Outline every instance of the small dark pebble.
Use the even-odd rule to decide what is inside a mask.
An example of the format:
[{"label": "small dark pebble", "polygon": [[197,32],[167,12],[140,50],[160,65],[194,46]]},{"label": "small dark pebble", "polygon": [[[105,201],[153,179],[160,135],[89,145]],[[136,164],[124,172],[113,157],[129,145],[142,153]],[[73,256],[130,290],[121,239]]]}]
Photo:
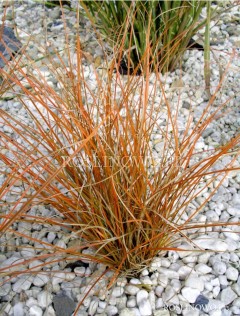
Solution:
[{"label": "small dark pebble", "polygon": [[89,264],[87,263],[85,263],[80,260],[78,260],[78,261],[70,263],[69,263],[64,267],[66,268],[70,268],[72,272],[73,271],[75,271],[73,270],[77,267],[85,267],[85,268],[89,267]]},{"label": "small dark pebble", "polygon": [[56,316],[71,316],[74,310],[75,310],[76,304],[73,300],[66,295],[62,293],[62,294],[55,295],[53,299],[53,304],[56,314]]},{"label": "small dark pebble", "polygon": [[[134,68],[130,67],[129,69],[128,64],[125,60],[126,59],[122,59],[119,64],[118,69],[119,74],[124,75],[133,75],[135,70]],[[135,74],[136,76],[140,76],[141,75],[141,71],[142,70],[138,69]]]},{"label": "small dark pebble", "polygon": [[5,61],[3,59],[10,60],[11,58],[11,52],[13,56],[14,55],[17,54],[22,46],[21,42],[16,38],[14,32],[12,28],[2,25],[0,25],[0,53],[3,55],[4,59],[3,58],[0,57],[0,68],[3,68],[5,65]]},{"label": "small dark pebble", "polygon": [[200,310],[204,310],[205,306],[209,303],[209,299],[202,295],[199,295],[196,299],[195,303],[191,304],[194,305],[192,306],[198,308]]},{"label": "small dark pebble", "polygon": [[52,26],[55,27],[63,24],[64,23],[60,20],[61,21],[56,21],[52,22]]},{"label": "small dark pebble", "polygon": [[190,109],[191,105],[189,102],[183,101],[182,108],[189,109]]},{"label": "small dark pebble", "polygon": [[200,50],[204,50],[204,47],[196,42],[192,39],[191,38],[187,46],[187,49],[193,49]]}]

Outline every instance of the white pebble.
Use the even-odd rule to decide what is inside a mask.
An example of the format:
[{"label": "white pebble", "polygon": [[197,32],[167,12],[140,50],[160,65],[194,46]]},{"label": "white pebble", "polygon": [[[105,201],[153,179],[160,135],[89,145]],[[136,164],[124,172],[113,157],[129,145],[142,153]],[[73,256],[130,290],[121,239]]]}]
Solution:
[{"label": "white pebble", "polygon": [[132,296],[133,297],[128,298],[127,303],[126,302],[127,307],[131,307],[130,308],[136,307],[136,298]]},{"label": "white pebble", "polygon": [[230,261],[234,262],[238,262],[239,261],[239,257],[236,255],[238,254],[232,253],[230,255]]},{"label": "white pebble", "polygon": [[227,209],[227,211],[230,215],[234,216],[238,216],[239,213],[239,209],[238,209],[234,207],[229,206]]},{"label": "white pebble", "polygon": [[155,289],[155,294],[159,297],[161,297],[162,294],[164,290],[165,289],[161,286],[157,286]]},{"label": "white pebble", "polygon": [[135,313],[135,316],[141,316],[139,309],[136,307],[131,310]]},{"label": "white pebble", "polygon": [[144,269],[141,273],[142,276],[148,276],[149,275],[149,271],[146,269]]},{"label": "white pebble", "polygon": [[238,297],[238,298],[234,300],[233,305],[237,307],[240,307],[240,297]]},{"label": "white pebble", "polygon": [[228,244],[225,242],[221,240],[214,238],[211,237],[206,235],[204,235],[194,240],[194,243],[199,247],[203,249],[207,249],[217,251],[227,251],[228,249]]},{"label": "white pebble", "polygon": [[88,310],[88,314],[91,316],[95,315],[96,312],[98,307],[98,301],[94,300],[92,300],[89,306]]},{"label": "white pebble", "polygon": [[227,305],[234,301],[237,297],[237,294],[230,288],[232,287],[228,287],[224,289],[223,289],[221,293],[221,301]]},{"label": "white pebble", "polygon": [[165,275],[168,279],[179,279],[179,275],[178,272],[175,271],[170,269],[162,268],[161,269],[161,273]]},{"label": "white pebble", "polygon": [[130,284],[139,284],[137,285],[141,284],[141,281],[140,280],[136,278],[132,278],[130,281]]},{"label": "white pebble", "polygon": [[69,282],[70,281],[74,280],[76,277],[75,273],[71,272],[66,272],[65,275],[65,280]]},{"label": "white pebble", "polygon": [[178,291],[180,290],[182,286],[181,282],[177,279],[172,279],[170,283],[170,284],[176,292],[180,292]]},{"label": "white pebble", "polygon": [[199,273],[205,275],[203,274],[207,274],[211,272],[212,270],[213,269],[205,264],[201,263],[200,263],[195,266],[195,270]]},{"label": "white pebble", "polygon": [[169,260],[166,258],[161,258],[161,266],[164,267],[168,268],[171,264]]},{"label": "white pebble", "polygon": [[153,283],[153,282],[150,278],[149,276],[143,276],[145,277],[141,276],[141,283],[143,284],[152,285]]},{"label": "white pebble", "polygon": [[215,299],[211,299],[210,297],[208,304],[207,304],[205,309],[203,309],[207,311],[205,312],[210,312],[216,310],[220,310],[224,308],[225,307],[225,303],[221,300],[222,301]]},{"label": "white pebble", "polygon": [[66,249],[67,247],[64,241],[62,240],[58,240],[55,245],[56,246],[60,247],[61,248]]},{"label": "white pebble", "polygon": [[189,287],[194,289],[198,289],[199,291],[203,291],[204,287],[204,283],[202,279],[201,278],[193,277],[195,276],[190,276],[187,280],[186,278],[185,285],[187,287]]},{"label": "white pebble", "polygon": [[191,255],[191,256],[184,257],[182,260],[185,264],[192,263],[198,262],[197,261],[198,258],[195,256]]},{"label": "white pebble", "polygon": [[211,285],[214,286],[219,286],[220,284],[220,282],[218,278],[214,278],[216,279],[211,280]]},{"label": "white pebble", "polygon": [[141,300],[149,298],[148,297],[148,292],[145,290],[140,290],[137,294],[137,303],[140,302],[141,302]]},{"label": "white pebble", "polygon": [[43,313],[42,309],[38,306],[35,305],[33,306],[29,309],[29,316],[42,316],[43,314]]},{"label": "white pebble", "polygon": [[43,291],[39,293],[37,297],[38,301],[40,307],[45,308],[49,305],[51,304],[52,300],[52,294],[46,291]]},{"label": "white pebble", "polygon": [[233,314],[234,315],[240,315],[240,308],[236,306],[233,306],[231,309],[231,311]]},{"label": "white pebble", "polygon": [[[191,272],[192,274],[192,268],[188,266],[183,266],[179,268],[178,272],[180,280],[183,280],[190,275]],[[196,275],[196,272],[195,273]]]},{"label": "white pebble", "polygon": [[164,302],[164,303],[168,304],[172,304],[177,305],[179,304],[179,300],[177,294],[174,290],[172,286],[170,285],[168,285],[165,290],[166,291],[162,294],[162,298]]},{"label": "white pebble", "polygon": [[117,314],[118,312],[118,311],[117,307],[109,305],[108,307],[107,305],[106,312],[108,316],[113,316]]},{"label": "white pebble", "polygon": [[111,292],[112,296],[117,297],[121,297],[124,292],[124,291],[123,287],[115,287],[112,292],[112,294]]},{"label": "white pebble", "polygon": [[224,287],[226,287],[228,285],[228,281],[226,275],[219,275],[218,277],[220,284]]},{"label": "white pebble", "polygon": [[227,279],[232,281],[236,281],[238,278],[239,273],[237,269],[233,267],[228,267],[226,271],[226,275]]},{"label": "white pebble", "polygon": [[56,314],[54,309],[51,305],[47,307],[43,315],[44,316],[56,316]]},{"label": "white pebble", "polygon": [[222,316],[222,311],[220,310],[214,310],[210,312],[209,315],[210,316]]},{"label": "white pebble", "polygon": [[132,285],[127,285],[125,288],[125,293],[128,294],[132,295],[136,295],[139,291],[140,290],[139,287]]},{"label": "white pebble", "polygon": [[230,230],[229,228],[228,231],[229,232],[223,232],[223,233],[226,237],[231,239],[235,241],[238,241],[240,238],[239,234]]},{"label": "white pebble", "polygon": [[117,283],[117,287],[118,286],[124,287],[127,283],[127,279],[123,277],[121,278],[120,276],[117,280],[116,285]]},{"label": "white pebble", "polygon": [[228,246],[228,250],[229,252],[233,252],[237,249],[239,248],[239,242],[236,241],[231,238],[230,240],[230,238],[226,238],[225,241],[226,242]]},{"label": "white pebble", "polygon": [[213,285],[210,283],[206,282],[204,285],[204,287],[206,290],[211,292],[213,288]]},{"label": "white pebble", "polygon": [[25,291],[29,289],[32,283],[32,278],[27,275],[23,275],[13,284],[12,288],[14,292],[19,293],[23,291]]},{"label": "white pebble", "polygon": [[141,303],[139,303],[138,307],[141,315],[144,316],[151,316],[152,314],[152,308],[150,303],[149,300],[142,300]]},{"label": "white pebble", "polygon": [[158,280],[159,284],[165,288],[168,284],[168,277],[167,276],[163,274],[159,274]]},{"label": "white pebble", "polygon": [[150,266],[150,271],[154,271],[161,267],[161,258],[157,257],[155,257]]},{"label": "white pebble", "polygon": [[195,308],[195,309],[186,308],[182,310],[182,316],[198,316],[200,314],[199,310]]},{"label": "white pebble", "polygon": [[29,269],[31,269],[31,271],[39,271],[41,270],[43,266],[43,262],[39,260],[35,260],[29,263]]},{"label": "white pebble", "polygon": [[157,316],[170,316],[170,312],[169,311],[164,309],[161,309],[153,312],[155,313],[152,315]]},{"label": "white pebble", "polygon": [[80,276],[84,276],[85,274],[86,268],[84,267],[76,267],[74,270],[75,273]]},{"label": "white pebble", "polygon": [[140,290],[137,294],[136,298],[138,307],[141,315],[144,316],[151,316],[152,314],[152,310],[151,305],[148,299],[148,292],[145,290]]},{"label": "white pebble", "polygon": [[49,232],[47,236],[47,239],[49,243],[52,243],[56,237],[56,233],[52,232]]},{"label": "white pebble", "polygon": [[65,279],[65,273],[58,272],[60,273],[54,273],[54,276],[52,278],[52,284],[55,285],[56,285],[63,282]]},{"label": "white pebble", "polygon": [[[8,268],[8,272],[19,271],[20,269],[22,270],[26,268],[26,266],[22,265],[24,266],[19,265],[19,266],[17,265],[21,263],[25,260],[22,258],[20,258],[16,256],[12,256],[14,257],[11,257],[1,263],[1,268],[5,268],[6,267]],[[14,267],[10,267],[13,265],[15,265]]]},{"label": "white pebble", "polygon": [[236,283],[232,285],[232,289],[233,289],[236,294],[237,292],[237,294],[240,298],[240,285],[239,285]]},{"label": "white pebble", "polygon": [[213,268],[214,272],[218,275],[221,275],[225,273],[227,269],[226,264],[223,262],[218,261],[213,264]]},{"label": "white pebble", "polygon": [[10,315],[12,312],[12,307],[10,303],[8,303],[4,304],[3,312],[4,310],[6,314],[7,312],[7,315]]},{"label": "white pebble", "polygon": [[24,314],[23,303],[19,302],[13,306],[13,315],[16,316],[24,316]]},{"label": "white pebble", "polygon": [[220,292],[220,286],[215,286],[212,291],[214,299],[215,298],[216,298]]},{"label": "white pebble", "polygon": [[21,248],[21,252],[20,250],[21,255],[25,258],[30,258],[34,256],[35,256],[35,249],[33,247],[29,246],[27,247],[25,247]]},{"label": "white pebble", "polygon": [[7,295],[10,291],[11,289],[11,285],[7,283],[3,284],[0,286],[0,297]]},{"label": "white pebble", "polygon": [[185,250],[181,251],[178,252],[179,256],[181,259],[185,257],[190,256],[194,253],[191,251],[193,247],[189,244],[185,243],[181,245],[180,248]]},{"label": "white pebble", "polygon": [[38,304],[37,300],[32,297],[30,297],[26,302],[26,306],[30,308],[31,307]]},{"label": "white pebble", "polygon": [[126,308],[122,310],[121,311],[119,315],[120,316],[135,316],[136,315],[135,312],[127,308]]},{"label": "white pebble", "polygon": [[41,287],[45,285],[49,280],[49,276],[45,274],[39,274],[35,276],[33,282],[34,285],[38,287]]},{"label": "white pebble", "polygon": [[164,303],[162,298],[158,298],[156,301],[156,306],[155,304],[156,309],[159,309],[164,306]]},{"label": "white pebble", "polygon": [[116,307],[120,310],[126,307],[127,300],[127,296],[126,295],[122,295],[124,296],[118,297],[116,299]]},{"label": "white pebble", "polygon": [[148,299],[153,310],[155,310],[156,301],[156,297],[154,292],[152,289],[149,293]]},{"label": "white pebble", "polygon": [[181,292],[183,296],[189,303],[193,303],[195,302],[197,297],[199,296],[200,292],[198,289],[194,289],[189,287],[184,287]]}]

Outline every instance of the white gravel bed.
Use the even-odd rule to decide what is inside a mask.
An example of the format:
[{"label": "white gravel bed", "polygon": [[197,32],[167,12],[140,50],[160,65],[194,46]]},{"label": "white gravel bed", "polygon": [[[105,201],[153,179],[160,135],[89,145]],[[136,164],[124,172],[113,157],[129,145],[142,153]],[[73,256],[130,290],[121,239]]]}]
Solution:
[{"label": "white gravel bed", "polygon": [[[223,316],[240,315],[240,240],[239,227],[230,227],[226,233],[223,229],[210,227],[194,233],[193,238],[195,245],[207,250],[205,252],[194,251],[192,246],[183,241],[178,243],[184,249],[189,249],[189,252],[179,252],[169,251],[163,256],[157,256],[150,265],[137,276],[130,278],[120,277],[110,291],[106,290],[108,279],[112,276],[109,272],[90,290],[90,294],[79,309],[77,315],[82,316],[94,315],[103,316],[169,316],[177,315],[190,316]],[[7,267],[13,269],[12,265],[24,259],[36,257],[35,261],[24,265],[21,269],[31,269],[31,273],[23,274],[8,281],[8,276],[1,276],[0,299],[0,316],[71,316],[73,310],[91,287],[92,282],[107,268],[99,264],[81,262],[75,267],[66,267],[67,263],[65,260],[40,268],[44,261],[37,258],[42,252],[36,248],[40,245],[22,238],[16,239],[9,233],[0,239],[0,268]],[[240,129],[240,60],[239,56],[240,38],[240,7],[234,7],[231,11],[222,16],[217,24],[212,27],[212,45],[217,59],[224,68],[234,50],[235,55],[222,89],[215,102],[219,103],[231,98],[227,108],[229,112],[223,117],[212,123],[204,132],[197,146],[199,150],[206,150],[222,144],[238,133]],[[26,43],[30,34],[35,34],[29,44],[31,48],[30,53],[34,58],[43,56],[41,47],[50,42],[60,48],[64,45],[64,33],[59,6],[51,10],[31,1],[15,3],[14,20],[12,20],[12,6],[7,7],[6,24],[12,26],[15,22],[21,42]],[[195,121],[199,118],[207,103],[207,97],[204,88],[203,65],[203,51],[187,51],[184,56],[184,62],[181,70],[178,69],[162,78],[168,95],[172,100],[173,105],[178,102],[179,90],[181,94],[181,105],[178,124],[183,127],[191,109]],[[240,222],[240,172],[231,172],[217,192],[196,219],[203,222],[218,221]],[[19,223],[17,228],[19,232],[29,231],[32,237],[37,237],[49,243],[65,248],[75,241],[74,236],[68,235],[68,231],[56,226],[23,223]],[[86,52],[92,53],[93,63],[97,63],[102,53],[91,30],[90,23],[83,19],[80,25],[80,33]],[[28,120],[28,115],[20,103],[13,99],[11,100],[0,100],[0,107],[15,116]],[[33,216],[38,215],[52,217],[60,216],[51,207],[33,206],[30,211]],[[70,33],[76,22],[75,13],[65,8],[65,16]],[[213,61],[211,81],[212,87],[217,86],[219,81],[219,66]],[[152,140],[154,149],[158,154],[162,148],[157,141],[158,131],[156,130]],[[91,64],[85,63],[85,76],[94,84],[94,80],[91,76]],[[61,88],[57,82],[53,82],[50,73],[44,73],[53,87]],[[0,122],[0,130],[14,136],[11,130]],[[6,198],[9,203],[16,200],[16,195],[12,194]],[[200,204],[206,192],[202,193],[194,202]],[[18,183],[15,194],[21,193],[21,183]],[[0,16],[3,17],[3,8],[0,8]],[[45,26],[49,34],[46,39]],[[4,179],[0,174],[0,185]],[[218,180],[212,185],[217,186]],[[154,74],[151,79],[154,83]]]}]

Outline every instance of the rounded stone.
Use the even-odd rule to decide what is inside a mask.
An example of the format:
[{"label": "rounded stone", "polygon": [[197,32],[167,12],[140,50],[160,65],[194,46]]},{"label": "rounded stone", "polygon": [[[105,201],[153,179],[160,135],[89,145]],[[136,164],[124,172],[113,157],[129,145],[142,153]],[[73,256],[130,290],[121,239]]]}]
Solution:
[{"label": "rounded stone", "polygon": [[189,303],[193,303],[195,302],[197,297],[200,295],[200,291],[198,289],[194,289],[189,287],[184,287],[181,292],[183,296]]},{"label": "rounded stone", "polygon": [[205,264],[201,263],[200,263],[195,266],[195,270],[199,273],[203,275],[206,274],[210,273],[212,270],[213,269]]},{"label": "rounded stone", "polygon": [[110,306],[107,306],[106,310],[106,314],[109,316],[113,316],[118,314],[118,310],[117,307],[109,305]]},{"label": "rounded stone", "polygon": [[38,301],[40,307],[45,308],[52,303],[52,294],[46,291],[43,291],[39,293],[37,297]]},{"label": "rounded stone", "polygon": [[117,297],[121,297],[124,292],[124,291],[123,287],[115,287],[112,291],[112,296]]},{"label": "rounded stone", "polygon": [[222,275],[226,272],[227,268],[225,263],[224,262],[220,262],[218,261],[214,263],[213,266],[213,271],[218,275]]},{"label": "rounded stone", "polygon": [[42,287],[43,286],[50,280],[48,275],[44,274],[38,274],[40,275],[36,275],[33,281],[33,284],[38,287]]},{"label": "rounded stone", "polygon": [[221,293],[221,301],[226,305],[230,304],[232,302],[238,297],[236,293],[230,288],[232,287],[228,287],[224,289],[223,289]]},{"label": "rounded stone", "polygon": [[134,311],[128,308],[124,308],[126,309],[121,310],[119,316],[135,316],[136,315]]},{"label": "rounded stone", "polygon": [[233,267],[228,267],[230,268],[227,268],[226,272],[226,276],[228,280],[235,281],[237,281],[239,273],[237,269]]},{"label": "rounded stone", "polygon": [[30,307],[29,312],[29,316],[42,316],[43,314],[43,313],[42,309],[38,306],[34,305],[35,306]]},{"label": "rounded stone", "polygon": [[19,302],[13,306],[13,316],[24,316],[25,312],[24,313],[23,303],[21,302]]},{"label": "rounded stone", "polygon": [[23,291],[25,291],[29,289],[32,283],[32,278],[27,275],[23,275],[13,284],[12,289],[14,292],[19,293]]},{"label": "rounded stone", "polygon": [[125,288],[125,293],[128,294],[132,295],[136,295],[139,291],[140,290],[139,287],[132,285],[127,285]]},{"label": "rounded stone", "polygon": [[185,282],[185,286],[188,287],[195,289],[198,289],[199,291],[203,291],[204,287],[204,283],[202,279],[198,277],[190,276]]}]

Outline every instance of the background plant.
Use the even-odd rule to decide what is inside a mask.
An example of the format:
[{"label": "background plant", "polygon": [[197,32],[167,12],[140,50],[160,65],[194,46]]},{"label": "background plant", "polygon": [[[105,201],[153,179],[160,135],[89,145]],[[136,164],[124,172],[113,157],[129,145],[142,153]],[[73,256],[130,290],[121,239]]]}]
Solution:
[{"label": "background plant", "polygon": [[[175,246],[175,241],[181,237],[191,241],[188,235],[189,230],[203,227],[228,225],[228,223],[197,223],[191,221],[211,198],[229,172],[238,168],[234,164],[239,153],[240,135],[237,135],[227,143],[215,149],[198,153],[196,149],[197,142],[208,125],[221,114],[227,102],[217,107],[213,106],[215,98],[221,86],[221,82],[195,126],[191,125],[191,114],[183,131],[178,128],[178,105],[174,108],[168,99],[158,71],[159,65],[153,62],[154,51],[152,50],[149,25],[146,35],[147,48],[143,55],[144,76],[125,78],[114,72],[118,60],[109,66],[109,71],[101,75],[92,67],[91,82],[84,75],[83,54],[79,37],[76,35],[74,53],[66,38],[66,62],[57,50],[52,55],[46,50],[46,67],[59,84],[60,89],[56,90],[49,84],[35,62],[26,53],[7,68],[0,71],[4,81],[4,91],[8,90],[22,103],[31,119],[31,125],[19,117],[11,117],[7,111],[0,110],[1,122],[11,130],[15,137],[1,131],[1,146],[0,157],[2,164],[2,175],[5,179],[0,189],[1,211],[1,236],[11,233],[15,237],[23,237],[34,243],[39,252],[38,258],[52,257],[52,261],[86,259],[106,264],[117,276],[121,272],[136,273],[149,264],[154,256],[167,250],[181,250]],[[15,225],[20,222],[58,225],[67,230],[69,237],[74,237],[79,243],[66,249],[43,241],[36,237],[32,237],[31,232],[20,232]],[[220,175],[222,179],[215,188],[208,191],[208,197],[193,212],[189,212],[189,205],[201,192],[209,187]],[[56,211],[57,217],[51,218],[30,214],[31,207],[42,204],[46,206],[51,205]],[[23,189],[15,203],[8,203],[8,196],[14,191],[17,180],[23,182]],[[162,151],[156,156],[153,151],[152,133],[158,129],[158,142],[162,144]],[[213,170],[216,162],[228,154],[232,159],[220,170]],[[149,67],[151,63],[156,77],[152,84]],[[164,112],[167,116],[165,126],[158,122]],[[92,248],[92,253],[83,252],[84,248]],[[1,268],[0,272],[6,274],[6,268]],[[182,218],[183,213],[188,215],[187,220]],[[92,84],[98,87],[94,92]],[[114,55],[122,54],[121,50]]]},{"label": "background plant", "polygon": [[205,1],[143,1],[88,1],[80,0],[79,2],[84,9],[88,17],[106,38],[109,41],[115,45],[123,42],[123,47],[126,54],[130,54],[131,66],[134,68],[140,65],[148,44],[145,40],[146,31],[150,28],[150,43],[154,59],[160,61],[161,72],[172,71],[188,46],[191,39],[196,34],[198,30],[208,23],[207,19],[200,19],[200,15],[207,2]]}]

